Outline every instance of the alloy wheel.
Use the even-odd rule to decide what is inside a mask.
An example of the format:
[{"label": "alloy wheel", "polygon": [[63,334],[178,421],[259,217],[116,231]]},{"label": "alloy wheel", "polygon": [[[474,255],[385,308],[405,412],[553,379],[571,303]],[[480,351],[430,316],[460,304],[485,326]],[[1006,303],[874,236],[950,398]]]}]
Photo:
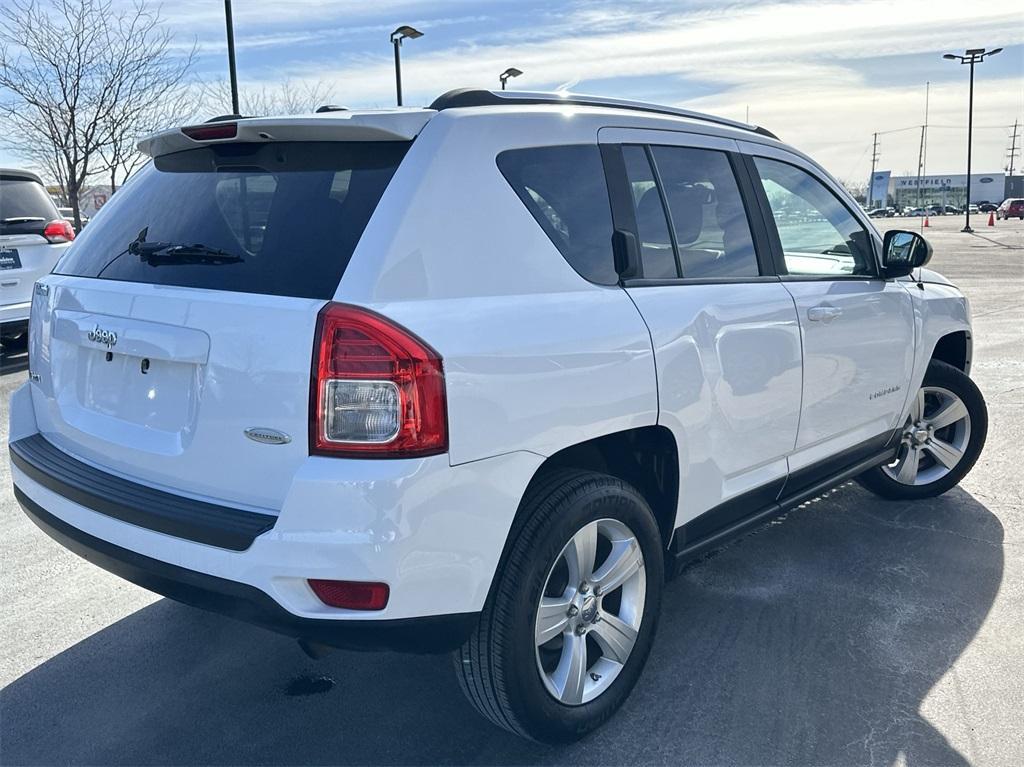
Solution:
[{"label": "alloy wheel", "polygon": [[967,407],[961,398],[946,388],[927,386],[918,391],[902,433],[900,446],[895,460],[882,468],[886,473],[898,482],[909,485],[926,485],[941,479],[950,473],[961,461],[969,443],[971,431],[971,420]]},{"label": "alloy wheel", "polygon": [[536,663],[545,687],[554,698],[566,705],[580,705],[594,700],[610,687],[626,663],[635,645],[643,616],[646,597],[646,571],[639,540],[626,525],[615,519],[601,519],[587,524],[568,541],[550,569],[540,598],[535,623]]}]

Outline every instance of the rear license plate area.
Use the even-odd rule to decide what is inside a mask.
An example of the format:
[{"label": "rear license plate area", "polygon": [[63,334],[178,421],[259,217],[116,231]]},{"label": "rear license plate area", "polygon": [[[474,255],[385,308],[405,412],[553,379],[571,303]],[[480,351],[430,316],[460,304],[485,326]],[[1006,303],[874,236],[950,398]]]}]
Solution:
[{"label": "rear license plate area", "polygon": [[178,432],[190,426],[196,405],[197,367],[193,364],[121,354],[109,350],[79,347],[78,354],[76,389],[78,402],[84,409],[129,423],[164,432]]}]

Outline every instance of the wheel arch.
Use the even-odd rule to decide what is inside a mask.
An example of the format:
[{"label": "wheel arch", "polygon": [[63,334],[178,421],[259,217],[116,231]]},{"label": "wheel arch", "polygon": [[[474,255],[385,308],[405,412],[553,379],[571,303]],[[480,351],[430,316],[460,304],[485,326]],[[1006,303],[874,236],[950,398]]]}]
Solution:
[{"label": "wheel arch", "polygon": [[966,330],[959,330],[942,335],[937,341],[928,360],[936,360],[944,362],[958,369],[966,374],[970,374],[972,350],[972,341],[970,332]]},{"label": "wheel arch", "polygon": [[586,440],[564,448],[548,457],[538,466],[524,491],[512,522],[494,573],[489,593],[493,593],[494,585],[506,564],[508,556],[528,514],[523,504],[535,485],[543,480],[554,469],[589,470],[617,477],[637,489],[651,507],[666,551],[674,533],[679,494],[679,467],[678,448],[675,437],[667,427],[654,425],[615,432]]},{"label": "wheel arch", "polygon": [[535,473],[534,480],[546,471],[555,468],[569,468],[594,471],[614,476],[633,486],[645,499],[654,513],[666,549],[674,530],[678,505],[679,483],[679,467],[678,448],[675,437],[666,426],[645,426],[604,435],[567,447],[548,457]]}]

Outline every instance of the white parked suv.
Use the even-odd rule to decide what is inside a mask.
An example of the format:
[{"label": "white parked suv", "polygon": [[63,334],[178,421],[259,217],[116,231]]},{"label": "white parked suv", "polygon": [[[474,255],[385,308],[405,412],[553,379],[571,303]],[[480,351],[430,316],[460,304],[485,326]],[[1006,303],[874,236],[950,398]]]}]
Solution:
[{"label": "white parked suv", "polygon": [[59,213],[38,176],[28,171],[0,168],[0,349],[6,339],[22,336],[27,329],[33,286],[37,279],[49,274],[68,245],[75,237],[74,228]]},{"label": "white parked suv", "polygon": [[968,303],[957,287],[923,267],[932,251],[916,233],[890,231],[883,240],[852,198],[820,166],[762,129],[681,110],[591,97],[465,90],[446,93],[427,109],[328,111],[302,117],[229,119],[159,133],[140,144],[154,158],[94,218],[52,273],[35,284],[30,335],[30,380],[12,396],[10,443],[16,497],[37,526],[90,561],[160,594],[295,636],[314,654],[327,646],[454,652],[455,670],[470,701],[493,723],[549,743],[577,739],[610,717],[635,686],[654,640],[664,580],[682,562],[852,476],[888,498],[923,498],[947,491],[971,469],[984,443],[987,421],[983,398],[968,376],[973,348]]}]

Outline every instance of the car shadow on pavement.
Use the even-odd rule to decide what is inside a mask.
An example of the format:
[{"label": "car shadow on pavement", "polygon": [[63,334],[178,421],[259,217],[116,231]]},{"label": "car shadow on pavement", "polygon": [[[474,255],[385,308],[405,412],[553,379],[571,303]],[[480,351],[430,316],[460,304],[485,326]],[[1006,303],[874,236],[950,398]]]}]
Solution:
[{"label": "car shadow on pavement", "polygon": [[482,721],[462,698],[447,657],[337,652],[320,661],[306,660],[293,641],[162,599],[97,633],[20,677],[0,693],[0,739],[3,764],[652,764],[811,764],[904,763],[967,764],[966,760],[920,712],[922,700],[974,637],[994,601],[1003,575],[1002,524],[982,504],[958,488],[935,500],[912,503],[882,502],[851,483],[691,566],[667,587],[662,621],[650,662],[630,700],[614,719],[578,745],[556,748],[524,742]]}]

